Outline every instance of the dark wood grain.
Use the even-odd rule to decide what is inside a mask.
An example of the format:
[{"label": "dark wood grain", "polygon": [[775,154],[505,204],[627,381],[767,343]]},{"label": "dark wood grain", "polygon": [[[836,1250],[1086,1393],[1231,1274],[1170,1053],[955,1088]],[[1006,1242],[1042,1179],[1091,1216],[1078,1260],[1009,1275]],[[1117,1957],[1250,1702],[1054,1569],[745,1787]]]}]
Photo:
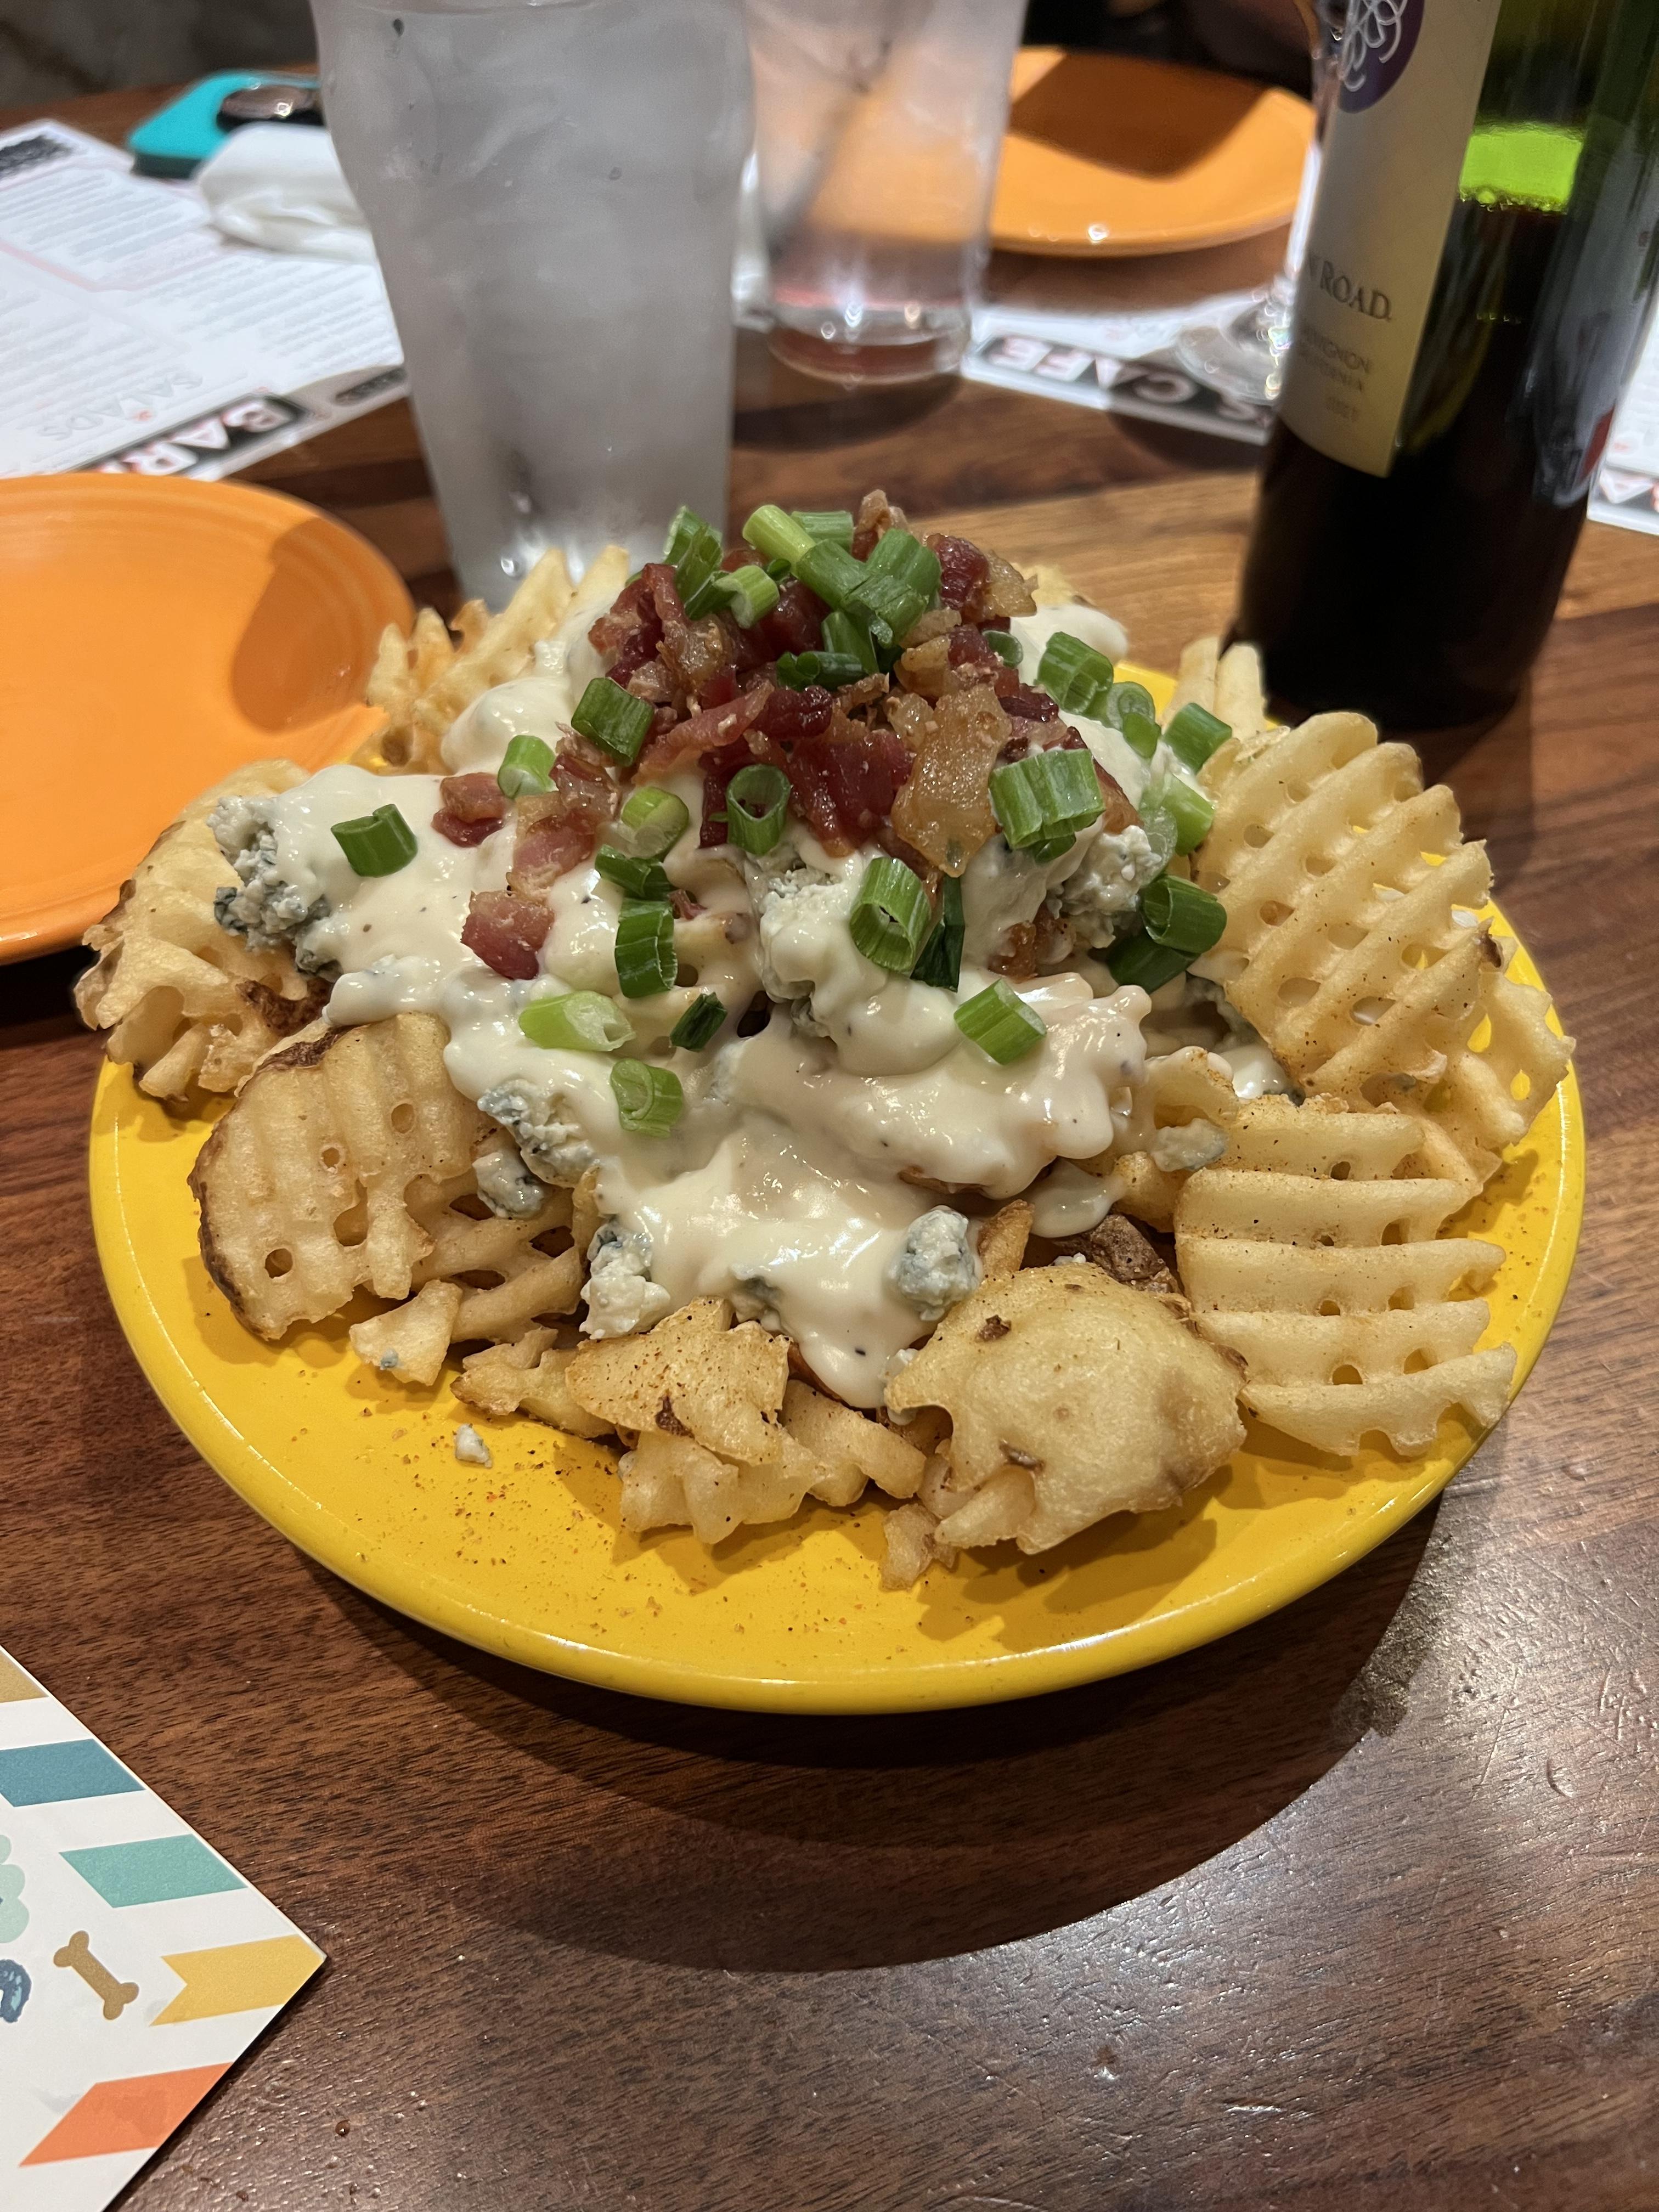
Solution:
[{"label": "dark wood grain", "polygon": [[[1349,1574],[1259,1627],[1148,1674],[1025,1706],[910,1720],[791,1723],[659,1708],[526,1674],[410,1627],[311,1566],[242,1507],[193,1455],[153,1401],[108,1311],[85,1215],[83,1127],[97,1054],[64,1010],[71,957],[0,972],[0,1356],[9,1389],[0,1458],[0,1638],[331,1952],[330,1967],[131,2191],[134,2211],[640,2208],[641,2212],[902,2212],[940,2206],[1054,2212],[1498,2207],[1607,2212],[1659,2204],[1659,1923],[1653,1844],[1659,1765],[1655,1169],[1659,543],[1592,528],[1524,708],[1443,766],[1496,854],[1502,891],[1575,1030],[1593,1149],[1584,1243],[1563,1316],[1522,1398],[1440,1504]],[[924,511],[958,510],[1010,554],[1059,557],[1124,616],[1149,659],[1225,616],[1250,490],[1237,459],[1062,407],[962,388],[896,411],[859,410],[747,368],[734,495],[827,503],[879,478]],[[437,584],[442,551],[407,416],[388,409],[258,472],[348,516]],[[60,112],[117,135],[144,108],[114,94]]]}]

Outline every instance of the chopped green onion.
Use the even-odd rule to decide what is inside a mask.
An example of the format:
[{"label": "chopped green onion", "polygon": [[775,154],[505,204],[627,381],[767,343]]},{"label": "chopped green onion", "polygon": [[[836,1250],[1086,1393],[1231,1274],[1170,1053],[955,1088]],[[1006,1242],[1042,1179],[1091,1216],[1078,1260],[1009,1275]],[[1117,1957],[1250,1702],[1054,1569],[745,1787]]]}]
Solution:
[{"label": "chopped green onion", "polygon": [[921,614],[927,611],[928,596],[898,575],[886,574],[866,568],[865,572],[836,603],[848,611],[885,623],[896,641],[902,641]]},{"label": "chopped green onion", "polygon": [[690,824],[690,809],[680,797],[659,786],[647,784],[635,788],[623,806],[619,819],[627,849],[645,859],[660,858],[676,844]]},{"label": "chopped green onion", "polygon": [[738,771],[731,780],[726,791],[727,839],[741,850],[758,857],[774,849],[783,835],[791,787],[787,775],[774,764],[754,763]]},{"label": "chopped green onion", "polygon": [[711,531],[696,539],[675,568],[676,584],[687,619],[701,619],[725,603],[725,575],[720,567],[723,549],[717,535]]},{"label": "chopped green onion", "polygon": [[962,887],[959,878],[945,875],[941,881],[938,914],[932,930],[911,971],[911,980],[954,992],[958,988],[964,935],[964,920]]},{"label": "chopped green onion", "polygon": [[1156,944],[1144,931],[1120,941],[1108,951],[1104,959],[1115,981],[1122,985],[1136,985],[1152,994],[1184,972],[1191,963],[1191,956]]},{"label": "chopped green onion", "polygon": [[1017,672],[1022,665],[1024,649],[1019,641],[1008,630],[988,629],[981,633],[985,642],[1007,665]]},{"label": "chopped green onion", "polygon": [[765,572],[774,581],[781,584],[793,575],[793,570],[788,560],[775,559],[767,562]]},{"label": "chopped green onion", "polygon": [[1051,859],[1067,848],[1076,833],[1098,818],[1103,802],[1091,755],[1081,747],[1061,747],[1034,753],[993,769],[989,778],[989,793],[994,813],[1011,848],[1035,848],[1039,858]]},{"label": "chopped green onion", "polygon": [[852,512],[846,510],[808,511],[794,510],[792,518],[815,539],[838,543],[850,551],[854,536],[855,521]]},{"label": "chopped green onion", "polygon": [[418,848],[416,835],[396,805],[386,804],[368,815],[331,824],[332,833],[354,872],[361,878],[380,878],[398,872],[415,857]]},{"label": "chopped green onion", "polygon": [[927,894],[921,879],[905,863],[884,854],[869,861],[848,917],[849,933],[859,952],[875,963],[896,973],[908,974],[915,962],[931,920]]},{"label": "chopped green onion", "polygon": [[868,625],[846,611],[834,610],[824,617],[822,627],[823,648],[830,654],[857,660],[863,673],[876,673],[878,666],[876,643]]},{"label": "chopped green onion", "polygon": [[497,772],[498,787],[509,799],[529,793],[544,793],[550,790],[554,758],[552,749],[538,736],[520,733],[511,738]]},{"label": "chopped green onion", "polygon": [[668,1134],[684,1111],[684,1096],[679,1079],[672,1070],[633,1058],[617,1060],[611,1069],[611,1085],[623,1129],[632,1135],[662,1136]]},{"label": "chopped green onion", "polygon": [[714,533],[711,526],[696,511],[682,503],[672,518],[665,540],[662,560],[677,568],[699,538]]},{"label": "chopped green onion", "polygon": [[635,760],[653,720],[651,706],[605,676],[591,679],[570,718],[573,730],[629,765]]},{"label": "chopped green onion", "polygon": [[941,572],[939,556],[906,530],[889,529],[878,542],[865,562],[866,579],[877,576],[889,578],[921,595],[925,604],[931,604],[939,588]]},{"label": "chopped green onion", "polygon": [[632,1041],[634,1031],[612,1000],[593,991],[580,991],[532,1000],[520,1012],[520,1030],[531,1042],[544,1048],[609,1053]]},{"label": "chopped green onion", "polygon": [[1131,708],[1125,708],[1118,726],[1120,732],[1133,751],[1145,760],[1151,761],[1156,752],[1161,736],[1159,726],[1154,717],[1141,714]]},{"label": "chopped green onion", "polygon": [[697,1052],[709,1043],[726,1021],[726,1009],[720,998],[711,992],[701,992],[679,1018],[670,1033],[670,1042],[678,1048]]},{"label": "chopped green onion", "polygon": [[1045,866],[1071,849],[1077,841],[1074,833],[1063,830],[1044,834],[1035,845],[1028,848],[1031,859],[1039,865]]},{"label": "chopped green onion", "polygon": [[802,690],[816,684],[830,690],[856,681],[866,672],[860,659],[852,653],[811,650],[799,653],[781,654],[776,664],[777,678],[786,688]]},{"label": "chopped green onion", "polygon": [[806,550],[793,562],[798,577],[832,608],[845,607],[864,577],[864,567],[843,547],[831,540],[811,540]]},{"label": "chopped green onion", "polygon": [[810,530],[775,505],[766,504],[755,510],[743,526],[742,537],[770,561],[781,560],[794,567],[817,542]]},{"label": "chopped green onion", "polygon": [[1106,962],[1115,980],[1153,992],[1185,970],[1194,958],[1218,942],[1226,926],[1226,909],[1212,895],[1181,878],[1163,874],[1148,885],[1140,900],[1144,930],[1110,949]]},{"label": "chopped green onion", "polygon": [[1170,775],[1159,778],[1146,793],[1142,811],[1167,814],[1175,825],[1175,851],[1183,854],[1193,851],[1207,834],[1214,817],[1214,806],[1204,794],[1179,777]]},{"label": "chopped green onion", "polygon": [[1194,702],[1188,702],[1174,716],[1164,733],[1165,741],[1176,756],[1188,768],[1196,772],[1232,734],[1231,726]]},{"label": "chopped green onion", "polygon": [[713,587],[741,629],[748,629],[778,605],[780,595],[778,586],[764,568],[756,564],[747,564],[735,571],[720,573],[712,580]]},{"label": "chopped green onion", "polygon": [[1009,846],[1016,850],[1034,845],[1045,833],[1043,793],[1036,771],[1036,756],[1027,756],[1024,759],[992,769],[988,780],[990,801],[994,816]]},{"label": "chopped green onion", "polygon": [[1156,866],[1155,872],[1161,872],[1175,855],[1178,830],[1172,814],[1152,803],[1152,793],[1142,799],[1139,809],[1143,832],[1148,842]]},{"label": "chopped green onion", "polygon": [[956,1008],[954,1019],[963,1034],[1000,1065],[1007,1065],[1033,1049],[1047,1034],[1046,1024],[1003,977],[999,977],[992,985]]},{"label": "chopped green onion", "polygon": [[602,878],[617,885],[634,899],[668,902],[673,889],[659,858],[633,855],[610,846],[602,846],[594,855],[594,866]]},{"label": "chopped green onion", "polygon": [[1070,633],[1057,631],[1048,640],[1039,664],[1038,680],[1061,708],[1097,719],[1114,682],[1113,663]]},{"label": "chopped green onion", "polygon": [[1145,928],[1155,942],[1196,957],[1217,943],[1226,927],[1226,908],[1217,896],[1185,878],[1164,873],[1148,884],[1142,895],[1141,909]]},{"label": "chopped green onion", "polygon": [[1156,705],[1149,691],[1142,685],[1134,682],[1114,680],[1108,693],[1101,718],[1111,726],[1121,728],[1123,714],[1132,712],[1157,721]]},{"label": "chopped green onion", "polygon": [[623,904],[615,944],[615,957],[621,994],[628,1000],[653,996],[673,986],[678,972],[672,907],[665,901],[627,898]]}]

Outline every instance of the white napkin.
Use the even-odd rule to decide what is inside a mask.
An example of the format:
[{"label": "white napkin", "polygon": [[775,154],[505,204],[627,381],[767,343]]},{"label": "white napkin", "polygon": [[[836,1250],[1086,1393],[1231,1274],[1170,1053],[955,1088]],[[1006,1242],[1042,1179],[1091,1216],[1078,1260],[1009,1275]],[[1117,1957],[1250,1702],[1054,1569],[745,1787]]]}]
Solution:
[{"label": "white napkin", "polygon": [[195,182],[214,224],[228,237],[277,251],[362,263],[374,262],[375,251],[366,222],[344,179],[328,131],[311,125],[265,123],[248,125],[233,132],[221,149],[197,172]]}]

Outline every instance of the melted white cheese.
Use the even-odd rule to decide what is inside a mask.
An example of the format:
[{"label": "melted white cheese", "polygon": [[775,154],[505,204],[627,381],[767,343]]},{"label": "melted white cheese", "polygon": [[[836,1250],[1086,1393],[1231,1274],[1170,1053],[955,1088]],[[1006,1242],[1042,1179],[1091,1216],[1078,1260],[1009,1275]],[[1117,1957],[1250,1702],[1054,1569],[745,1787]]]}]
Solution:
[{"label": "melted white cheese", "polygon": [[[558,1172],[598,1161],[602,1206],[623,1230],[649,1239],[651,1277],[677,1304],[700,1294],[736,1295],[743,1310],[776,1317],[825,1383],[858,1406],[879,1404],[885,1373],[928,1328],[890,1280],[909,1228],[949,1189],[1004,1200],[1054,1170],[1034,1194],[1044,1234],[1072,1234],[1101,1218],[1115,1187],[1058,1163],[1097,1158],[1137,1133],[1149,1000],[1091,963],[1018,987],[1048,1026],[1042,1045],[1008,1067],[994,1064],[957,1029],[956,1006],[994,980],[986,964],[1010,927],[1033,919],[1048,892],[1085,860],[1094,832],[1046,867],[988,846],[963,878],[967,946],[955,994],[895,977],[858,953],[847,919],[870,854],[833,859],[802,829],[748,874],[730,848],[700,848],[701,775],[672,778],[693,822],[664,865],[702,910],[675,929],[682,981],[653,999],[619,1001],[639,1051],[674,1070],[685,1090],[685,1112],[666,1139],[633,1137],[621,1130],[607,1055],[538,1048],[518,1026],[529,1000],[562,990],[617,991],[613,945],[622,895],[589,865],[570,871],[548,894],[553,918],[535,980],[509,983],[468,952],[459,941],[472,892],[506,885],[511,827],[463,848],[434,832],[437,777],[379,777],[344,766],[325,770],[271,803],[281,872],[330,911],[305,934],[307,953],[337,965],[329,1018],[355,1024],[411,1010],[439,1015],[450,1032],[445,1062],[457,1089],[474,1101],[506,1085]],[[452,771],[494,769],[512,735],[526,730],[556,743],[598,660],[585,636],[595,609],[584,606],[537,653],[537,669],[483,695],[456,721],[442,746]],[[392,877],[357,878],[331,833],[334,823],[398,805],[417,839],[415,860]],[[763,981],[781,999],[763,1029],[696,1054],[672,1049],[667,1032],[701,990],[714,991],[733,1018],[745,1011]],[[1109,618],[1069,608],[1015,623],[1017,633],[1066,628],[1116,652],[1122,642]],[[1146,770],[1113,731],[1097,738],[1084,733],[1127,790]],[[1027,636],[1030,674],[1042,642]]]}]

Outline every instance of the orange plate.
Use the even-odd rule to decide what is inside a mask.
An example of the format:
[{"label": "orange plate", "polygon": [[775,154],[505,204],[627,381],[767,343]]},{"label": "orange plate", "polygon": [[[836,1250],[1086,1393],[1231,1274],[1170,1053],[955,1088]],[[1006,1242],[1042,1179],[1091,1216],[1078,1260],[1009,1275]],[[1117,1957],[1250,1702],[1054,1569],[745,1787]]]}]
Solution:
[{"label": "orange plate", "polygon": [[305,503],[246,486],[83,474],[0,481],[0,602],[6,638],[0,657],[0,716],[12,769],[0,782],[0,961],[40,954],[73,941],[112,904],[121,884],[162,827],[191,797],[245,761],[280,754],[314,769],[351,749],[375,719],[360,701],[381,629],[390,621],[408,629],[413,609],[398,574],[367,541]]},{"label": "orange plate", "polygon": [[1064,256],[1113,257],[1189,250],[1247,237],[1290,221],[1313,127],[1310,106],[1287,92],[1209,71],[1122,56],[1027,47],[1016,57],[1011,109],[992,221],[995,246],[1015,252]]}]

